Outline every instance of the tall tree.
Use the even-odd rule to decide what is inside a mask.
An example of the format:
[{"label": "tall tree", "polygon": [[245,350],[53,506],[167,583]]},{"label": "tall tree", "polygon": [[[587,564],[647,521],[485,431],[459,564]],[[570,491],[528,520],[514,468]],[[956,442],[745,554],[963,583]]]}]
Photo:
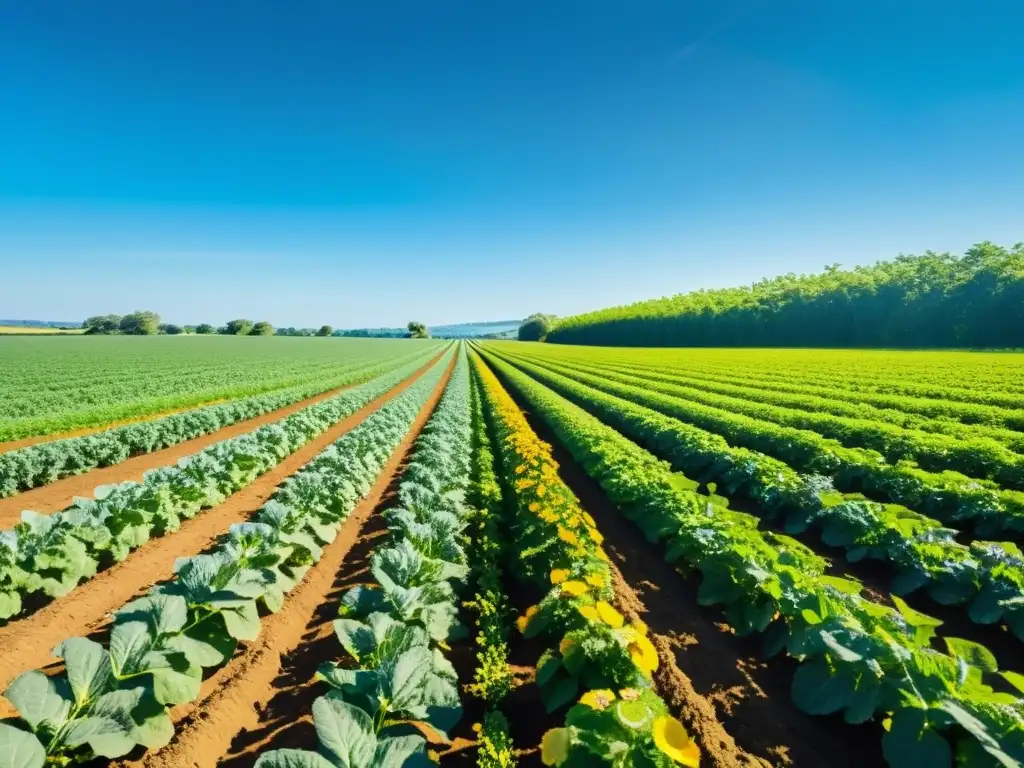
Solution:
[{"label": "tall tree", "polygon": [[227,322],[224,327],[226,335],[248,335],[253,328],[253,321],[246,319],[237,319]]},{"label": "tall tree", "polygon": [[429,338],[430,334],[425,324],[415,321],[410,321],[407,325],[407,338]]},{"label": "tall tree", "polygon": [[160,328],[160,318],[156,312],[139,310],[124,316],[120,321],[119,328],[122,333],[130,335],[154,335],[158,333]]},{"label": "tall tree", "polygon": [[259,336],[269,336],[274,335],[274,328],[268,321],[258,321],[251,327],[250,335]]}]

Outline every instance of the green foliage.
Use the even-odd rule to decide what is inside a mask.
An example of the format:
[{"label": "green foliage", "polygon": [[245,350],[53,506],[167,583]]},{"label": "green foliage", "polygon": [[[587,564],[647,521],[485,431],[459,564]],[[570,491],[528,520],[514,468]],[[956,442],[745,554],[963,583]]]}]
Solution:
[{"label": "green foliage", "polygon": [[201,323],[195,327],[196,334],[203,335],[207,335],[216,333],[216,329],[213,325],[206,323]]},{"label": "green foliage", "polygon": [[438,352],[441,345],[411,345],[399,340],[343,341],[339,344],[299,343],[266,339],[258,345],[239,339],[206,336],[139,343],[137,339],[96,335],[68,337],[0,337],[0,442],[36,435],[59,433],[190,408],[219,400],[232,400],[305,385],[343,375],[352,363],[361,360],[368,364],[422,353],[431,347]]},{"label": "green foliage", "polygon": [[[21,674],[3,693],[21,717],[9,719],[0,730],[0,745],[8,762],[16,752],[24,766],[85,764],[98,757],[117,758],[140,746],[151,750],[167,744],[174,734],[169,708],[198,699],[204,669],[217,668],[230,659],[238,641],[255,641],[261,628],[260,610],[275,611],[336,534],[339,527],[371,487],[442,376],[447,361],[442,361],[396,398],[388,402],[289,479],[250,521],[233,525],[211,552],[177,561],[174,578],[153,588],[147,596],[132,601],[116,612],[106,646],[86,638],[70,638],[55,648],[55,656],[64,660],[63,668],[48,677],[35,669]],[[315,706],[314,712],[323,750],[334,763],[313,756],[304,764],[397,766],[423,746],[421,737],[382,737],[367,714],[329,696]],[[381,690],[408,715],[426,694],[414,683],[430,671],[421,658],[397,654],[381,679]],[[264,762],[260,765],[296,765],[285,756],[282,763]],[[425,689],[433,695],[442,695],[436,686]]]},{"label": "green foliage", "polygon": [[526,318],[520,326],[518,330],[518,341],[544,341],[554,326],[557,318],[553,315],[548,315],[539,313],[535,313]]},{"label": "green foliage", "polygon": [[818,275],[785,275],[760,281],[749,287],[700,291],[587,313],[560,320],[547,339],[554,343],[620,346],[716,346],[905,347],[986,347],[1007,348],[1024,346],[1024,243],[1008,249],[984,241],[968,250],[964,256],[930,252],[843,271],[834,264]]},{"label": "green foliage", "polygon": [[226,322],[222,332],[228,335],[237,335],[241,336],[248,335],[252,330],[254,325],[252,321],[247,319],[237,319]]},{"label": "green foliage", "polygon": [[120,330],[121,316],[117,315],[106,315],[104,316],[96,316],[88,318],[83,322],[83,326],[86,330],[85,333],[91,335],[117,334]]},{"label": "green foliage", "polygon": [[179,335],[187,331],[186,329],[174,324],[161,324],[159,327],[159,333],[167,335]]},{"label": "green foliage", "polygon": [[259,321],[254,324],[249,332],[249,335],[258,336],[270,336],[274,335],[274,328],[268,321]]},{"label": "green foliage", "polygon": [[322,325],[318,331],[316,335],[322,337],[327,337],[331,336],[334,332],[332,326],[328,325]]},{"label": "green foliage", "polygon": [[406,338],[430,338],[430,333],[426,326],[422,323],[415,321],[410,321],[407,326]]},{"label": "green foliage", "polygon": [[159,315],[154,312],[139,310],[122,317],[119,326],[120,332],[127,335],[154,335],[158,333],[160,328],[160,320]]}]

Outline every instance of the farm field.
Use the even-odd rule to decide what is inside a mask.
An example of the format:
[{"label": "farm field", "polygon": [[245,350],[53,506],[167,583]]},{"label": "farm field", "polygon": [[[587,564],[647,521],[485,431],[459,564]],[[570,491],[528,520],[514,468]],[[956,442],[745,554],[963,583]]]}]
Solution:
[{"label": "farm field", "polygon": [[[674,766],[1012,766],[1024,763],[1024,592],[1023,355],[803,350],[610,349],[522,343],[312,339],[123,339],[86,348],[94,339],[35,339],[20,359],[21,379],[3,369],[3,388],[35,415],[102,413],[213,391],[238,376],[246,386],[187,410],[126,425],[95,420],[92,433],[8,449],[0,457],[0,766],[237,766],[565,765]],[[24,382],[64,381],[41,401]]]}]

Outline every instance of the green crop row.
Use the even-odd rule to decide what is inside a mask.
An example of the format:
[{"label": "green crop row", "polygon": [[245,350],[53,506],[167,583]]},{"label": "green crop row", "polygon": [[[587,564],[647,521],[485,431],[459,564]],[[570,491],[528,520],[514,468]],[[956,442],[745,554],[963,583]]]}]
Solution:
[{"label": "green crop row", "polygon": [[572,379],[516,358],[512,364],[672,465],[698,483],[713,483],[729,497],[751,500],[761,518],[784,518],[788,532],[796,534],[817,525],[826,544],[844,548],[850,561],[872,558],[889,562],[895,571],[891,590],[900,597],[922,589],[940,604],[968,604],[968,615],[977,623],[1003,622],[1024,641],[1024,556],[1015,544],[1007,542],[973,542],[969,547],[954,541],[955,532],[910,509],[862,500],[848,500],[834,491],[826,477],[800,475],[781,461],[751,450],[731,447],[724,438],[667,416],[649,408],[587,386]]},{"label": "green crop row", "polygon": [[[703,574],[698,599],[702,605],[723,605],[728,622],[739,635],[762,634],[768,656],[784,652],[799,662],[791,692],[798,707],[811,714],[841,713],[850,724],[879,718],[886,726],[882,749],[889,765],[969,766],[1020,765],[1024,758],[1024,704],[1020,697],[995,691],[984,678],[997,672],[994,656],[981,645],[947,637],[948,655],[928,647],[938,621],[913,611],[896,596],[897,611],[864,599],[858,583],[825,575],[825,561],[791,538],[759,531],[755,517],[713,506],[693,492],[682,488],[669,465],[507,363],[489,358],[505,381],[517,391],[617,506],[650,540],[662,543],[667,560]],[[1024,676],[1004,671],[1003,681],[1024,692]]]},{"label": "green crop row", "polygon": [[906,463],[888,464],[880,454],[869,449],[849,448],[814,432],[780,425],[732,412],[725,407],[714,407],[652,391],[642,384],[624,384],[545,361],[544,366],[602,391],[619,396],[724,437],[734,446],[752,449],[784,461],[797,471],[831,478],[836,488],[847,493],[861,492],[897,503],[948,524],[971,522],[979,536],[990,536],[1001,532],[1024,530],[1024,492],[1000,489],[989,482],[969,478],[954,472],[932,473]]},{"label": "green crop row", "polygon": [[132,457],[157,451],[214,432],[229,425],[265,414],[339,387],[365,382],[414,360],[425,361],[432,351],[417,350],[414,354],[383,362],[373,361],[331,370],[313,382],[235,401],[172,414],[161,418],[119,426],[93,434],[45,442],[0,454],[0,499],[73,475],[85,473],[95,468],[113,466]]},{"label": "green crop row", "polygon": [[228,663],[239,641],[256,640],[261,628],[259,610],[279,611],[290,591],[320,557],[356,504],[370,491],[385,464],[440,381],[446,365],[442,362],[323,452],[283,484],[251,521],[234,525],[212,552],[178,561],[174,578],[153,588],[147,596],[132,601],[116,612],[107,644],[81,637],[68,639],[54,649],[54,655],[63,660],[63,670],[49,677],[37,669],[20,674],[3,693],[21,717],[0,724],[0,753],[11,768],[41,768],[45,765],[83,764],[98,757],[117,758],[140,746],[152,750],[168,744],[175,732],[168,708],[197,699],[204,673]]},{"label": "green crop row", "polygon": [[151,538],[178,530],[181,522],[218,503],[249,483],[328,428],[391,389],[422,366],[418,360],[358,387],[339,394],[244,435],[214,444],[172,466],[146,472],[142,483],[128,482],[96,489],[95,499],[77,499],[71,507],[48,516],[25,510],[17,527],[0,535],[0,619],[10,619],[22,612],[23,598],[37,592],[60,599],[107,564],[120,561]]}]

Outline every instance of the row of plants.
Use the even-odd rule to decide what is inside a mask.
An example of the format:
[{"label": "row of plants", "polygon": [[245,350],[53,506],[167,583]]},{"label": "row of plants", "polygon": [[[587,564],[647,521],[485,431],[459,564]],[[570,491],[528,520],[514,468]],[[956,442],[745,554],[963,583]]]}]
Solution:
[{"label": "row of plants", "polygon": [[479,357],[473,357],[493,438],[503,493],[511,513],[509,560],[516,574],[544,595],[517,620],[518,629],[528,637],[540,637],[551,643],[537,662],[536,679],[544,705],[550,714],[568,706],[563,726],[547,730],[541,743],[541,760],[547,765],[698,766],[701,751],[680,722],[669,714],[667,707],[652,687],[651,678],[660,660],[642,622],[628,623],[613,604],[614,593],[608,557],[601,546],[603,539],[594,522],[561,479],[549,445],[540,440],[521,411]]},{"label": "row of plants", "polygon": [[724,438],[627,400],[606,393],[516,358],[514,365],[680,470],[693,480],[694,487],[711,482],[728,497],[752,500],[759,516],[768,519],[783,518],[788,533],[798,534],[816,526],[826,544],[844,549],[850,562],[870,558],[888,562],[895,570],[890,590],[902,597],[921,589],[942,605],[966,605],[971,620],[983,624],[1003,622],[1024,641],[1024,556],[1014,543],[974,541],[968,546],[955,541],[956,532],[908,508],[860,499],[848,499],[834,490],[828,477],[801,475],[777,459],[743,448],[732,448]]},{"label": "row of plants", "polygon": [[473,428],[473,459],[471,497],[473,512],[469,522],[467,548],[469,560],[472,598],[463,605],[474,618],[477,665],[469,692],[484,703],[484,712],[477,736],[477,768],[510,768],[517,763],[508,720],[501,707],[515,684],[509,662],[509,634],[511,626],[512,607],[505,586],[504,562],[506,555],[506,527],[503,517],[503,496],[495,470],[494,455],[484,416],[480,387],[473,385],[472,390]]},{"label": "row of plants", "polygon": [[[1024,389],[1002,370],[991,365],[992,357],[968,364],[964,363],[964,356],[929,356],[924,365],[907,375],[907,370],[892,364],[893,358],[883,359],[882,365],[868,365],[868,358],[858,357],[859,365],[850,365],[850,359],[840,359],[833,365],[824,364],[819,349],[807,352],[815,358],[788,370],[756,366],[756,371],[740,365],[741,373],[772,385],[799,385],[810,384],[827,388],[835,387],[841,395],[850,394],[881,399],[867,401],[875,403],[891,403],[893,407],[914,410],[929,415],[967,420],[977,418],[980,423],[988,423],[983,411],[973,410],[990,406],[1017,412],[1024,410]],[[732,365],[706,366],[724,376],[736,373],[737,367]],[[1020,413],[1013,413],[1006,425],[1020,424]]]},{"label": "row of plants", "polygon": [[[956,471],[970,477],[994,481],[1004,487],[1019,490],[1024,488],[1024,457],[999,442],[978,435],[977,431],[958,437],[909,429],[864,418],[832,415],[807,402],[806,408],[786,407],[736,392],[723,392],[727,387],[701,388],[643,378],[641,383],[645,390],[663,394],[671,398],[726,411],[795,430],[806,430],[837,441],[846,448],[861,448],[875,451],[888,462],[909,461],[931,472]],[[604,382],[637,385],[637,377],[631,373],[617,372],[590,363],[533,356],[533,358],[587,375],[597,374]]]},{"label": "row of plants", "polygon": [[116,611],[106,644],[84,637],[69,638],[54,649],[54,657],[63,660],[63,670],[47,677],[40,669],[24,672],[3,692],[20,717],[0,723],[0,750],[5,768],[40,768],[45,765],[84,764],[97,757],[118,758],[139,747],[156,749],[168,744],[175,732],[168,708],[198,699],[204,674],[230,661],[238,643],[255,640],[261,632],[261,613],[280,610],[287,595],[319,559],[357,503],[366,496],[444,374],[446,363],[438,362],[414,384],[335,442],[279,487],[273,498],[248,522],[233,525],[212,552],[182,559],[176,564],[174,577]]},{"label": "row of plants", "polygon": [[25,510],[16,528],[0,533],[0,620],[8,620],[22,613],[26,597],[37,593],[50,598],[62,598],[106,565],[126,559],[130,553],[152,537],[177,531],[183,520],[193,517],[204,509],[215,506],[341,420],[381,396],[422,367],[419,359],[384,375],[238,437],[219,442],[170,466],[148,471],[141,482],[129,482],[96,488],[93,499],[78,498],[70,507],[48,516]]},{"label": "row of plants", "polygon": [[426,362],[426,355],[421,351],[414,355],[383,362],[378,360],[356,361],[342,370],[330,369],[316,380],[297,386],[235,401],[172,414],[158,419],[119,426],[93,434],[41,443],[0,454],[0,498],[51,483],[62,478],[87,472],[95,468],[113,466],[132,457],[150,453],[215,432],[227,426],[263,415],[330,390],[370,380],[415,359]]},{"label": "row of plants", "polygon": [[970,766],[1020,766],[1024,760],[1024,704],[1020,696],[995,690],[992,677],[1019,692],[1024,691],[1024,676],[1011,672],[998,673],[995,658],[983,645],[947,637],[948,654],[929,647],[938,621],[910,609],[900,598],[894,597],[895,610],[862,598],[859,582],[825,575],[826,562],[791,537],[759,531],[755,517],[710,504],[708,499],[680,486],[678,474],[668,465],[589,414],[506,363],[489,358],[504,379],[548,426],[623,514],[652,541],[662,543],[667,561],[702,573],[698,603],[724,606],[727,621],[739,635],[761,634],[768,657],[784,652],[799,662],[791,689],[796,706],[812,715],[841,713],[849,724],[878,719],[884,725],[883,752],[889,765]]},{"label": "row of plants", "polygon": [[[395,340],[282,340],[220,337],[145,339],[123,336],[110,337],[31,339],[26,337],[5,339],[0,351],[0,371],[9,376],[0,382],[0,442],[33,436],[60,434],[223,401],[234,400],[307,383],[343,366],[353,356],[382,361],[404,356],[415,348],[439,352],[443,342],[430,341],[414,343]],[[41,386],[32,383],[33,378],[47,382]]]},{"label": "row of plants", "polygon": [[[766,385],[761,380],[739,376],[721,376],[682,369],[654,369],[646,366],[613,361],[602,356],[592,360],[582,360],[596,368],[659,382],[690,387],[761,403],[888,425],[902,429],[938,433],[967,440],[982,437],[1000,444],[1017,453],[1024,452],[1024,413],[984,405],[916,399],[844,392],[838,386],[826,387],[802,384],[796,385]],[[864,444],[882,451],[887,442],[885,435],[869,435],[867,439],[879,441],[879,445]],[[920,414],[917,409],[927,410],[939,417]],[[870,403],[867,399],[879,401],[885,405]],[[894,433],[896,441],[902,439],[898,433]]]},{"label": "row of plants", "polygon": [[399,486],[399,505],[385,511],[389,535],[372,556],[370,571],[375,583],[354,587],[343,596],[334,629],[347,657],[320,666],[316,677],[327,684],[329,691],[313,703],[313,715],[320,751],[285,749],[263,752],[255,763],[258,768],[394,768],[429,763],[425,755],[428,734],[433,742],[447,742],[448,732],[462,717],[456,671],[444,654],[448,642],[465,630],[458,622],[458,594],[469,576],[464,531],[473,514],[467,495],[471,478],[471,424],[469,376],[465,355],[462,351],[445,392],[415,445],[413,455]]},{"label": "row of plants", "polygon": [[[618,383],[603,376],[595,376],[567,366],[547,361],[537,364],[599,390],[622,397],[724,437],[733,445],[758,451],[786,462],[797,471],[831,478],[836,488],[848,493],[860,492],[899,504],[951,525],[970,523],[978,536],[987,537],[1000,533],[1024,531],[1024,492],[1000,488],[990,481],[975,479],[950,471],[939,473],[927,472],[908,462],[887,463],[879,453],[870,449],[849,448],[811,431],[788,427],[754,418],[723,408],[707,406],[686,398],[669,396],[652,390],[647,383]],[[505,355],[511,359],[522,360],[521,356]]]}]

